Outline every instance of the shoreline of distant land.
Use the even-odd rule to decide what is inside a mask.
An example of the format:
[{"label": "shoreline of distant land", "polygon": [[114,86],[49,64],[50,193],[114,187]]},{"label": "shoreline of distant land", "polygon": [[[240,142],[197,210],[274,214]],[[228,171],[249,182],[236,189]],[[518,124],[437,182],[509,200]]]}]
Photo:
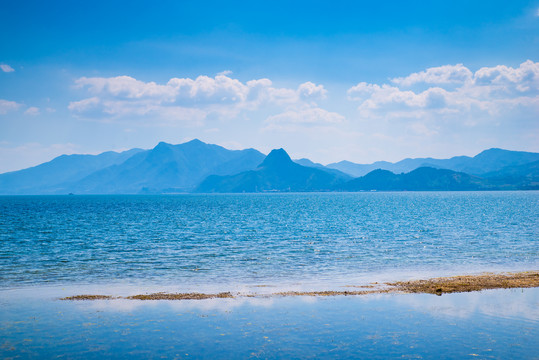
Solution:
[{"label": "shoreline of distant land", "polygon": [[86,294],[74,295],[60,298],[60,300],[72,301],[89,300],[116,300],[120,299],[145,301],[154,300],[194,300],[217,299],[252,298],[286,297],[299,296],[325,297],[330,296],[355,296],[375,294],[431,294],[439,296],[445,294],[480,291],[484,290],[499,289],[532,288],[539,287],[539,270],[504,273],[484,273],[472,275],[464,275],[445,277],[440,277],[418,280],[398,281],[382,283],[375,282],[367,285],[348,285],[348,287],[362,289],[341,291],[331,290],[305,291],[285,291],[270,293],[244,293],[240,292],[200,293],[195,292],[185,293],[170,293],[162,292],[141,294],[126,296],[117,296],[97,294]]}]

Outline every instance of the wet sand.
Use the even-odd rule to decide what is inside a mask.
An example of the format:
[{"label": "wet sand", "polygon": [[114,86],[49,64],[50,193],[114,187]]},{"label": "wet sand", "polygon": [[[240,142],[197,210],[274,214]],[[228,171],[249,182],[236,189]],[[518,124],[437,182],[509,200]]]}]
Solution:
[{"label": "wet sand", "polygon": [[[290,291],[265,294],[253,293],[240,293],[224,292],[212,294],[191,292],[187,293],[168,293],[160,292],[156,293],[114,297],[109,295],[86,294],[64,297],[59,300],[108,300],[117,299],[140,300],[199,300],[219,298],[265,297],[312,296],[356,296],[372,294],[393,293],[422,293],[439,295],[453,293],[478,291],[492,289],[526,288],[539,287],[539,271],[529,271],[510,273],[485,273],[481,274],[434,278],[422,280],[416,280],[381,283],[374,283],[364,286],[356,286],[367,290],[336,291],[332,290],[322,291]],[[348,287],[356,287],[354,284]]]}]

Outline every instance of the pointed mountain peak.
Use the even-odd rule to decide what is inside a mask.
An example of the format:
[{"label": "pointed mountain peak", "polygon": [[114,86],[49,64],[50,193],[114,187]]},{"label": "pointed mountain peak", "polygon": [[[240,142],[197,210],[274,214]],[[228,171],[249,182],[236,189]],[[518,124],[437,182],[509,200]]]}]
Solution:
[{"label": "pointed mountain peak", "polygon": [[479,157],[489,156],[502,154],[505,153],[510,153],[510,151],[498,148],[489,148],[491,149],[484,150],[475,156],[476,158]]},{"label": "pointed mountain peak", "polygon": [[159,142],[154,148],[155,149],[167,148],[171,146],[172,146],[172,145],[165,142],[161,142],[163,141]]},{"label": "pointed mountain peak", "polygon": [[161,148],[168,148],[178,146],[180,145],[185,146],[191,146],[202,145],[206,145],[205,143],[198,139],[194,139],[178,145],[175,145],[168,143],[162,141],[157,144],[154,149]]},{"label": "pointed mountain peak", "polygon": [[286,165],[290,164],[294,164],[290,157],[284,149],[280,148],[281,149],[275,149],[270,152],[259,167],[278,166]]},{"label": "pointed mountain peak", "polygon": [[184,145],[189,144],[194,145],[198,145],[202,144],[205,145],[207,144],[202,141],[196,138],[194,139],[184,143]]},{"label": "pointed mountain peak", "polygon": [[149,151],[147,156],[151,159],[154,159],[151,161],[155,161],[159,162],[165,156],[169,156],[173,151],[173,149],[174,145],[163,142],[159,142],[154,148]]},{"label": "pointed mountain peak", "polygon": [[196,138],[194,139],[178,145],[177,146],[185,150],[189,150],[189,151],[205,149],[212,147],[219,147],[216,145],[208,144]]}]

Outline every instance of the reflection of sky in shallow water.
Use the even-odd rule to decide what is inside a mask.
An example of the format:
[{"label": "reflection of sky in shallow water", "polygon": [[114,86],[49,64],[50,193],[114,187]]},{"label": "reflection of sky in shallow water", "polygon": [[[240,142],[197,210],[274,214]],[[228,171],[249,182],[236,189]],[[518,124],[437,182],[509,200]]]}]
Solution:
[{"label": "reflection of sky in shallow water", "polygon": [[534,358],[539,356],[539,289],[518,289],[444,295],[440,297],[429,295],[375,295],[355,297],[309,297],[218,299],[195,301],[134,301],[124,300],[67,302],[40,298],[20,291],[0,293],[0,357],[54,357],[62,353],[69,358],[105,358],[109,357],[152,358],[247,358],[251,357],[272,358],[396,358],[462,358],[474,354],[482,358]]},{"label": "reflection of sky in shallow water", "polygon": [[460,318],[470,318],[477,314],[481,314],[496,317],[510,319],[525,319],[536,322],[539,321],[539,293],[538,289],[515,289],[507,290],[503,289],[501,290],[489,290],[464,294],[449,294],[437,297],[435,301],[431,300],[433,295],[424,294],[420,294],[412,296],[402,296],[398,297],[398,302],[404,306],[409,306],[415,309],[427,312],[435,316],[444,316]]}]

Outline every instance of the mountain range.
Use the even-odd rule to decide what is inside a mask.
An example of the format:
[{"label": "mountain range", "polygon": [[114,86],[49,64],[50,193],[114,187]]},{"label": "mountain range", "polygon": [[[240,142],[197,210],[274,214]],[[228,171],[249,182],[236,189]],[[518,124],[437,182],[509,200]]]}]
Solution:
[{"label": "mountain range", "polygon": [[62,155],[50,161],[28,169],[0,174],[0,194],[9,195],[38,194],[151,194],[197,192],[201,193],[291,191],[372,191],[471,190],[494,190],[539,189],[539,153],[492,149],[486,150],[473,157],[461,156],[445,159],[422,158],[414,159],[405,159],[396,163],[378,162],[371,164],[357,164],[347,161],[343,161],[325,166],[306,159],[292,160],[284,149],[273,150],[267,156],[254,149],[230,150],[195,139],[179,145],[160,143],[150,150],[134,149],[122,152],[107,152],[97,155]]},{"label": "mountain range", "polygon": [[539,161],[539,153],[506,150],[495,148],[484,151],[474,157],[462,156],[458,156],[448,159],[418,158],[412,159],[408,158],[395,163],[380,161],[370,164],[358,164],[348,161],[344,161],[328,164],[327,168],[336,169],[349,174],[354,177],[358,177],[363,176],[372,171],[377,169],[388,170],[396,174],[403,173],[407,173],[420,167],[430,167],[443,169],[447,169],[459,172],[464,172],[473,175],[480,176],[500,170],[507,166],[515,166],[527,164],[535,161]]},{"label": "mountain range", "polygon": [[203,143],[197,139],[183,144],[173,145],[162,142],[152,149],[148,150],[135,149],[120,153],[109,152],[98,155],[64,155],[56,158],[49,162],[30,168],[0,175],[0,194],[125,194],[150,193],[190,192],[203,180],[211,174],[224,175],[234,174],[254,168],[264,160],[265,155],[254,149],[238,150],[229,150],[219,146]]}]

